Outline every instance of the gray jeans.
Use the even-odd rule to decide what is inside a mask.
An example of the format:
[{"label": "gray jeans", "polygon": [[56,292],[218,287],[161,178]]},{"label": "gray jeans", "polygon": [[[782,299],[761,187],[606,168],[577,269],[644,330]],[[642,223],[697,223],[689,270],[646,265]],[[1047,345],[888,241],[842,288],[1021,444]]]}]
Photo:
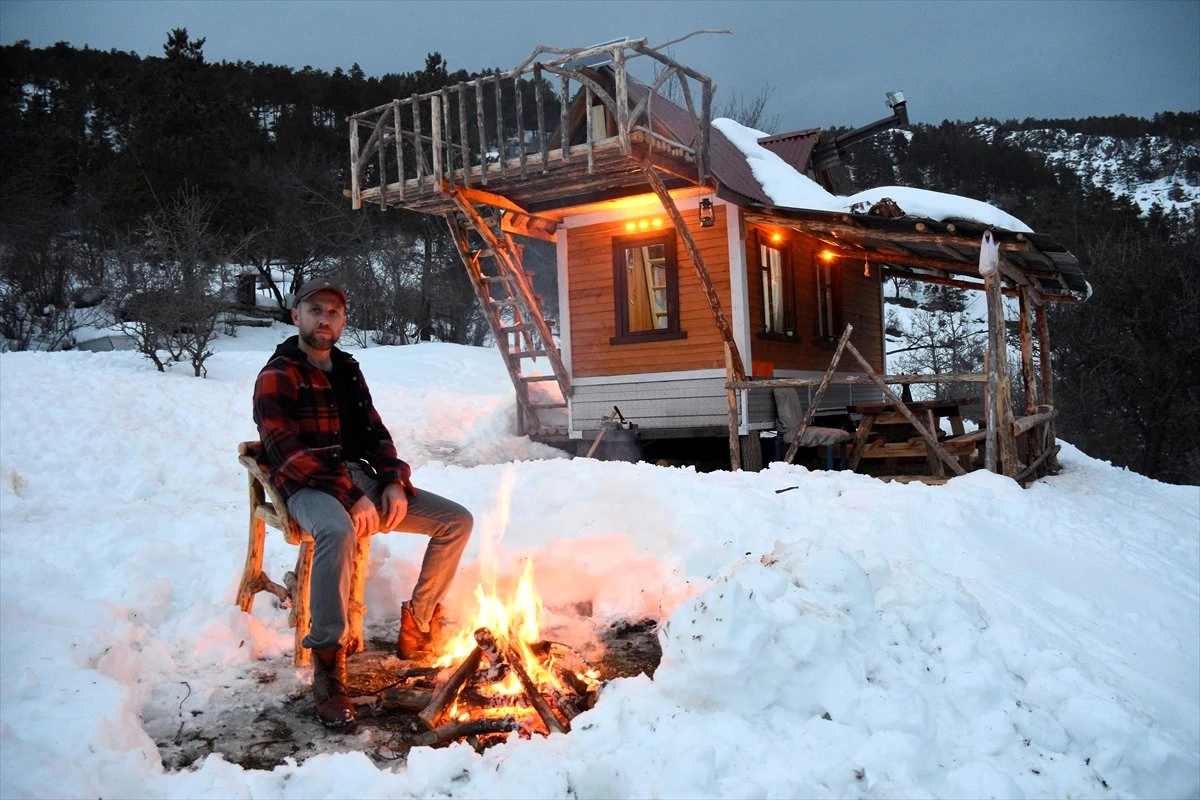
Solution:
[{"label": "gray jeans", "polygon": [[[303,641],[305,647],[319,649],[342,646],[347,634],[347,608],[356,538],[351,516],[335,497],[319,490],[304,488],[287,499],[288,511],[295,521],[314,536],[314,549],[310,588],[311,629]],[[418,490],[417,497],[409,497],[407,514],[393,530],[430,536],[411,601],[412,616],[423,629],[427,627],[437,604],[446,596],[473,528],[473,517],[467,509],[457,503],[425,490]],[[351,477],[378,508],[382,508],[382,484],[366,474],[359,465],[347,463]]]}]

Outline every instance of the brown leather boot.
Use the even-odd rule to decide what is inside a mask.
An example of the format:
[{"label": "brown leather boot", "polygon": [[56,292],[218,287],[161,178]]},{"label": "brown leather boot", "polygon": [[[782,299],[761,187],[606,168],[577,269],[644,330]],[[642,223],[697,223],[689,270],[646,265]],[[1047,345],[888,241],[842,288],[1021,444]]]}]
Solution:
[{"label": "brown leather boot", "polygon": [[397,652],[400,659],[419,660],[433,656],[444,642],[442,610],[441,604],[436,605],[431,619],[428,632],[421,631],[413,616],[410,603],[406,602],[402,604],[401,622],[397,642]]},{"label": "brown leather boot", "polygon": [[318,720],[328,729],[349,733],[356,729],[356,713],[347,690],[346,657],[344,648],[313,649],[313,695]]}]

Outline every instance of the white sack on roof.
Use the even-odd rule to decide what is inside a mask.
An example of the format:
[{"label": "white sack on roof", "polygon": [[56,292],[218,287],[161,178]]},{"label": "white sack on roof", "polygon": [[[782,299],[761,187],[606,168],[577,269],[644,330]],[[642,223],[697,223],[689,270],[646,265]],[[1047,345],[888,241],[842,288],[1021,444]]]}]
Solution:
[{"label": "white sack on roof", "polygon": [[1031,232],[1031,228],[1015,217],[985,202],[950,194],[909,187],[890,186],[871,188],[848,197],[833,195],[809,178],[796,170],[775,153],[758,144],[758,140],[769,135],[725,118],[713,120],[713,125],[744,154],[755,178],[761,185],[765,194],[778,206],[823,211],[849,212],[855,206],[858,214],[886,197],[894,201],[909,216],[936,221],[967,220],[1014,232]]}]

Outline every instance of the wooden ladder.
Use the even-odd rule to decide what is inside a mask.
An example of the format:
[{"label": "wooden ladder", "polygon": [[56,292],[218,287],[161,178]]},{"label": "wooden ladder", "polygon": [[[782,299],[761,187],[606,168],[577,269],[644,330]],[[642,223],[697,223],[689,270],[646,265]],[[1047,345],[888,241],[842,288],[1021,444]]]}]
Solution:
[{"label": "wooden ladder", "polygon": [[[522,249],[509,234],[498,234],[492,222],[470,201],[457,192],[451,192],[459,213],[448,213],[445,218],[514,385],[518,401],[518,433],[523,434],[566,434],[566,425],[544,425],[539,414],[554,409],[566,409],[571,392],[570,379],[521,259]],[[530,389],[532,384],[555,382],[561,394],[560,398],[537,397]],[[553,374],[545,375],[527,375],[525,361],[534,362],[540,356],[545,356]]]}]

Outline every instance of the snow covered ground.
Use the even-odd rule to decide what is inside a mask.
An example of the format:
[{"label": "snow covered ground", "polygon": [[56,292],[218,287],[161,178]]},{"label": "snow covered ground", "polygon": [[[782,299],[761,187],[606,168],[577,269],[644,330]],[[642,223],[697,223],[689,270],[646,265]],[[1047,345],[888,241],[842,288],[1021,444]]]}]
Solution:
[{"label": "snow covered ground", "polygon": [[[465,745],[413,749],[405,762],[373,759],[373,730],[315,740],[321,755],[260,771],[212,755],[182,771],[165,770],[156,743],[197,715],[302,689],[308,674],[290,668],[291,636],[283,613],[261,598],[250,616],[231,605],[245,550],[245,477],[234,456],[237,441],[255,438],[249,404],[254,375],[289,328],[278,326],[219,340],[206,380],[155,371],[133,352],[0,354],[0,797],[21,797],[1108,797],[1197,797],[1200,787],[1200,489],[1159,484],[1063,447],[1064,473],[1027,489],[981,471],[938,486],[888,484],[850,473],[777,466],[753,475],[572,459],[511,435],[514,399],[500,358],[491,350],[436,344],[357,351],[376,399],[420,485],[455,498],[475,510],[478,531],[450,601],[451,612],[468,613],[482,539],[497,536],[505,570],[532,555],[542,596],[551,610],[590,600],[598,619],[657,617],[664,656],[655,676],[613,680],[567,735],[511,741],[478,754]],[[410,588],[423,542],[397,534],[374,539],[367,628],[387,636]],[[281,574],[295,553],[270,534],[267,572]],[[497,512],[504,483],[514,485],[506,530]],[[285,675],[271,684],[253,679],[265,670]]]}]

